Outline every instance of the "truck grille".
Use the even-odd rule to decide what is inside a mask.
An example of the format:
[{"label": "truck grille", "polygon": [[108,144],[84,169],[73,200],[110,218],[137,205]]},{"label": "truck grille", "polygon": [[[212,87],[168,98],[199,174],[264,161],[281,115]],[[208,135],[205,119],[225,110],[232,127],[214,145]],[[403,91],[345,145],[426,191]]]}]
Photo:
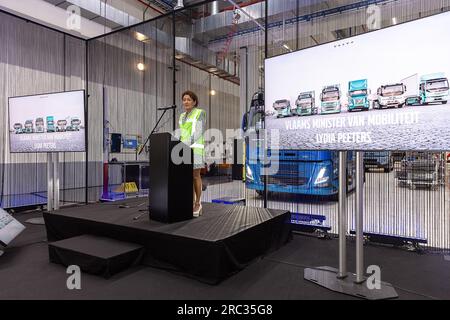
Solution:
[{"label": "truck grille", "polygon": [[292,177],[272,176],[268,176],[268,184],[282,185],[289,186],[302,186],[307,184],[308,183],[308,179],[304,177]]},{"label": "truck grille", "polygon": [[300,163],[279,163],[278,172],[274,175],[267,176],[267,180],[269,184],[283,185],[292,186],[300,186],[304,185],[308,183],[309,179],[306,174]]},{"label": "truck grille", "polygon": [[323,105],[322,109],[325,111],[332,111],[336,110],[336,107],[334,105],[330,104],[325,104],[327,105]]}]

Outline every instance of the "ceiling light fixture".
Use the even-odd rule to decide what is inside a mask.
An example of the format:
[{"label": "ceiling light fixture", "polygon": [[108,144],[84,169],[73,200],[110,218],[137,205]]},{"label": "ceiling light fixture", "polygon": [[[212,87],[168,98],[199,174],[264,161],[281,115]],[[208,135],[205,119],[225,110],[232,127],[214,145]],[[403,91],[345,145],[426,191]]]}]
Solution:
[{"label": "ceiling light fixture", "polygon": [[138,63],[137,65],[137,69],[140,71],[144,71],[145,70],[145,66],[144,63]]},{"label": "ceiling light fixture", "polygon": [[178,0],[177,3],[177,4],[174,8],[174,10],[176,10],[180,9],[184,7],[184,1],[182,0]]},{"label": "ceiling light fixture", "polygon": [[149,38],[145,35],[139,32],[135,32],[135,37],[138,41],[145,42],[149,40]]}]

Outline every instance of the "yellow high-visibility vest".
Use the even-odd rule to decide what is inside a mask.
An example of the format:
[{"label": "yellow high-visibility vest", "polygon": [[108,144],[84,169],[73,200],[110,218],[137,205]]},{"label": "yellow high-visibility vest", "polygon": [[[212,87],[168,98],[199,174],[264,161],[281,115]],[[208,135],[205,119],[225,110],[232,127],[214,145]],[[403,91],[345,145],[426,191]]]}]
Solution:
[{"label": "yellow high-visibility vest", "polygon": [[[205,146],[204,137],[202,134],[199,139],[192,144],[191,143],[191,138],[195,133],[197,128],[197,123],[203,111],[203,110],[194,107],[185,120],[186,114],[186,112],[181,114],[179,121],[179,126],[181,130],[181,135],[180,140],[184,143],[190,146],[193,150],[194,154],[203,155],[205,154]],[[183,122],[184,118],[185,119],[184,124]]]}]

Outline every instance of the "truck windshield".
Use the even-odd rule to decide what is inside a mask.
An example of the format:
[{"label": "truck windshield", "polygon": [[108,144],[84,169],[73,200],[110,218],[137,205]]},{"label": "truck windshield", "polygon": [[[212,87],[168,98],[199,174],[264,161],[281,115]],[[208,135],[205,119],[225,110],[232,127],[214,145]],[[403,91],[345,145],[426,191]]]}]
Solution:
[{"label": "truck windshield", "polygon": [[301,104],[308,104],[312,102],[312,98],[311,95],[307,94],[303,94],[305,95],[300,95],[298,98],[298,102]]},{"label": "truck windshield", "polygon": [[261,128],[262,120],[262,113],[260,112],[256,112],[251,119],[250,126],[252,128],[260,129]]},{"label": "truck windshield", "polygon": [[384,96],[388,96],[386,97],[393,96],[402,95],[404,92],[404,87],[400,85],[395,85],[397,86],[389,86],[382,88],[382,90],[381,95]]},{"label": "truck windshield", "polygon": [[311,104],[312,100],[311,98],[303,98],[298,100],[299,104]]},{"label": "truck windshield", "polygon": [[367,90],[355,90],[357,91],[352,91],[349,93],[351,97],[352,96],[356,96],[367,95]]},{"label": "truck windshield", "polygon": [[287,101],[278,101],[274,103],[273,108],[276,110],[281,110],[287,108],[288,104]]},{"label": "truck windshield", "polygon": [[339,99],[339,92],[338,90],[335,90],[331,91],[324,91],[323,94],[322,101],[333,101]]},{"label": "truck windshield", "polygon": [[436,91],[447,90],[449,89],[449,85],[448,80],[439,80],[435,81],[431,81],[426,83],[426,90],[430,92]]}]

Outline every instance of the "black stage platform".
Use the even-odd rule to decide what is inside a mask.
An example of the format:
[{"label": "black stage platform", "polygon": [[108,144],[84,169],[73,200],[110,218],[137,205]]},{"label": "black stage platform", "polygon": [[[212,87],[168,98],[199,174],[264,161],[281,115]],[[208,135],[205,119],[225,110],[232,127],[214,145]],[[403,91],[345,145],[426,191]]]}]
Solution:
[{"label": "black stage platform", "polygon": [[291,238],[290,226],[287,222],[291,218],[288,211],[215,204],[203,203],[203,215],[198,218],[172,224],[165,224],[149,220],[148,213],[138,220],[134,220],[148,204],[144,198],[125,201],[129,208],[119,208],[122,203],[94,204],[81,207],[67,208],[54,213],[44,213],[48,241],[57,241],[87,234],[143,245],[145,251],[142,261],[144,265],[167,269],[187,275],[208,283],[215,284],[244,268],[256,258],[280,248]]}]

